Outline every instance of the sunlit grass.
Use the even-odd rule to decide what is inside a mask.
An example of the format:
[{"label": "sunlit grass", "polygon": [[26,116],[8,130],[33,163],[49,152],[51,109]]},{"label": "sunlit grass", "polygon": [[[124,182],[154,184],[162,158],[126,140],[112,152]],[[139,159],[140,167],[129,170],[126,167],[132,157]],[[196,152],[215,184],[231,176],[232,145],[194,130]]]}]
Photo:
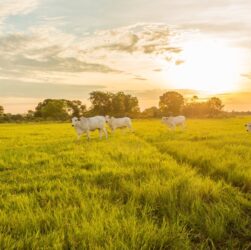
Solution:
[{"label": "sunlit grass", "polygon": [[44,124],[0,125],[0,248],[9,249],[139,249],[249,249],[251,233],[251,205],[250,194],[251,138],[245,131],[243,125],[244,119],[230,119],[228,120],[196,120],[190,121],[185,131],[170,132],[160,121],[134,121],[135,133],[117,131],[106,140],[99,140],[97,133],[92,134],[92,140],[88,143],[84,137],[80,143],[76,143],[76,136],[70,124]]}]

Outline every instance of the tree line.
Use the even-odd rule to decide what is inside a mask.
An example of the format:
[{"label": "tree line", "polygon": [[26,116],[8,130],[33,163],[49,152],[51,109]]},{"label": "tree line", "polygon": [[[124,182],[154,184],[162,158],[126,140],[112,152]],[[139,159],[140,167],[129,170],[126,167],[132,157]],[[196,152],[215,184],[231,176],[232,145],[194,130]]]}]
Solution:
[{"label": "tree line", "polygon": [[224,105],[220,99],[216,97],[213,97],[204,102],[199,100],[198,96],[193,96],[190,100],[186,100],[180,93],[173,91],[168,91],[159,97],[159,103],[158,107],[154,106],[146,109],[141,112],[139,106],[139,102],[137,97],[121,92],[114,93],[99,91],[92,91],[89,98],[91,105],[89,109],[79,100],[53,99],[46,99],[38,104],[34,110],[30,110],[25,114],[18,114],[14,115],[9,113],[4,113],[4,108],[0,105],[0,122],[36,121],[47,121],[51,120],[60,121],[67,121],[72,117],[100,115],[109,115],[117,117],[124,116],[129,116],[133,118],[158,118],[164,116],[173,116],[182,114],[188,117],[213,117],[220,116],[225,113],[223,110]]}]

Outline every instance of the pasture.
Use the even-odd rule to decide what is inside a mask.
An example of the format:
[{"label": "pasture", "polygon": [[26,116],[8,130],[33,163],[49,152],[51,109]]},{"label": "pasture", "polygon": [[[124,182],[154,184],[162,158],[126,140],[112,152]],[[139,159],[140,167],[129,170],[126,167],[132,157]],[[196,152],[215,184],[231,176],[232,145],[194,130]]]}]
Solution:
[{"label": "pasture", "polygon": [[232,118],[219,120],[189,120],[185,130],[170,131],[158,120],[133,120],[134,133],[118,130],[106,140],[99,140],[97,132],[92,133],[90,143],[83,138],[76,144],[76,134],[70,123],[66,124],[0,124],[0,249],[178,249],[251,249],[251,134],[247,133],[244,125],[250,118]]}]

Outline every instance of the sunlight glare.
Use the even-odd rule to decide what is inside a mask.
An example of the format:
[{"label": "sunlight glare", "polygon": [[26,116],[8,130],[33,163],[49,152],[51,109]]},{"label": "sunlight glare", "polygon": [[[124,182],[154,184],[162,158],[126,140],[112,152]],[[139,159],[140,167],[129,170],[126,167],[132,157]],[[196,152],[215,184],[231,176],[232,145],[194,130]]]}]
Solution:
[{"label": "sunlight glare", "polygon": [[240,54],[237,49],[231,48],[223,43],[207,39],[209,40],[200,40],[187,42],[183,47],[183,51],[181,55],[183,63],[179,65],[175,65],[170,68],[167,76],[173,87],[180,89],[193,89],[206,92],[211,94],[236,91],[237,90],[241,71],[240,66]]}]

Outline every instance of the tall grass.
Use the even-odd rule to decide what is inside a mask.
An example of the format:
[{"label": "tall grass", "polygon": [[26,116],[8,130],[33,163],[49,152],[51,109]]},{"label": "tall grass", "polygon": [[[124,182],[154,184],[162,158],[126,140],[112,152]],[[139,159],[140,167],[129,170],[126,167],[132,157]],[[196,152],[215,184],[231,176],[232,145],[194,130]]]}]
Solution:
[{"label": "tall grass", "polygon": [[[179,130],[175,132],[171,133],[163,126],[160,127],[158,121],[147,121],[144,125],[140,124],[137,134],[153,145],[158,148],[159,151],[173,156],[179,163],[186,163],[190,165],[203,175],[207,175],[217,180],[223,179],[234,186],[239,187],[242,191],[251,193],[251,135],[246,132],[244,125],[247,119],[243,118],[237,118],[235,119],[213,120],[192,120],[185,131]],[[155,129],[156,125],[159,129]]]},{"label": "tall grass", "polygon": [[[187,146],[193,151],[190,145],[185,143],[191,138],[205,135],[204,127],[205,121],[191,121],[187,130],[171,133],[158,121],[135,121],[135,133],[118,131],[107,140],[99,141],[97,133],[92,134],[92,140],[88,143],[84,138],[80,143],[76,143],[74,131],[69,124],[0,125],[0,248],[5,249],[246,249],[250,248],[251,230],[251,203],[248,193],[248,189],[238,188],[224,174],[217,176],[211,171],[201,171],[201,166],[197,167],[188,160],[180,160],[178,146],[183,150]],[[220,129],[208,128],[208,134],[216,140],[232,140]],[[250,144],[242,137],[233,139],[240,147]],[[238,133],[239,126],[230,124],[232,134]],[[222,153],[222,144],[217,148],[216,142],[213,149]],[[209,157],[206,153],[210,143],[205,146],[205,158]],[[169,154],[170,145],[173,145],[173,154]],[[232,150],[229,154],[232,158],[236,152]],[[212,142],[208,136],[208,142]],[[239,121],[234,120],[238,125]]]}]

